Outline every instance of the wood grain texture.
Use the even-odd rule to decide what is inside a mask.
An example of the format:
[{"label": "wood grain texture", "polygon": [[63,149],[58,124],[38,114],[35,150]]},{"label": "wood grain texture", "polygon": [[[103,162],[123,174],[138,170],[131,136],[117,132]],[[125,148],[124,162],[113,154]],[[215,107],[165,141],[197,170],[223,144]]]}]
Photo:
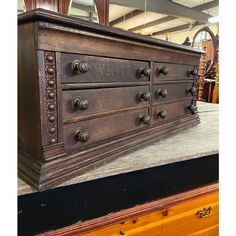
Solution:
[{"label": "wood grain texture", "polygon": [[[187,101],[171,98],[172,105],[167,105],[168,113],[167,119],[163,122],[155,122],[157,103],[153,106],[152,85],[155,79],[155,66],[157,61],[170,62],[172,71],[168,80],[170,85],[171,80],[178,89],[182,86],[181,81],[192,82],[194,78],[181,78],[178,82],[178,78],[173,76],[175,71],[178,76],[187,75],[185,69],[197,67],[198,62],[201,51],[186,48],[158,41],[148,40],[122,32],[98,26],[81,21],[75,22],[73,18],[43,10],[36,10],[19,16],[19,31],[20,39],[32,36],[30,51],[21,39],[19,59],[29,57],[32,61],[27,61],[27,66],[22,65],[19,80],[23,87],[21,93],[27,99],[20,101],[21,106],[27,104],[20,112],[20,121],[24,125],[20,125],[19,174],[24,180],[41,190],[49,188],[107,162],[120,154],[139,146],[199,123],[199,118],[197,114],[193,115],[186,110],[186,105],[195,105],[194,96],[185,97]],[[83,117],[79,112],[72,111],[69,104],[76,94],[77,90],[81,91],[86,107]],[[137,103],[138,93],[145,88],[148,97],[147,102]],[[79,97],[76,104],[77,108],[81,106]],[[24,74],[32,75],[25,81]],[[23,116],[31,117],[26,123]],[[26,151],[33,145],[32,151]],[[86,108],[90,101],[91,108]],[[71,23],[69,28],[67,22]]]},{"label": "wood grain texture", "polygon": [[[199,102],[199,115],[201,120],[200,124],[190,129],[187,129],[172,136],[153,143],[143,147],[139,148],[131,153],[127,153],[109,163],[83,174],[61,184],[60,187],[81,183],[107,177],[150,168],[168,164],[186,160],[194,159],[218,153],[218,137],[219,133],[218,128],[218,118],[219,120],[218,104],[215,104]],[[18,195],[28,194],[37,191],[20,179],[18,179]],[[171,150],[170,147],[174,147]]]},{"label": "wood grain texture", "polygon": [[[167,235],[177,235],[192,235],[191,233],[198,235],[201,231],[215,232],[218,224],[218,184],[214,184],[199,188],[183,193],[172,196],[148,203],[115,213],[91,220],[77,223],[71,226],[54,231],[43,233],[42,236],[59,235],[84,235],[88,236],[101,235],[119,235],[120,231],[121,231],[129,235],[144,235],[145,233],[149,233],[149,235]],[[206,206],[211,206],[214,208],[208,218],[198,219],[196,212]],[[169,230],[170,234],[163,234],[163,230],[167,230]],[[174,223],[175,227],[167,227]],[[178,226],[175,224],[177,219],[179,222]],[[183,231],[175,231],[175,229],[181,230]],[[192,227],[190,227],[192,222]]]},{"label": "wood grain texture", "polygon": [[[191,81],[186,83],[185,82],[175,83],[171,83],[167,84],[165,83],[161,83],[157,85],[154,84],[153,86],[152,93],[153,99],[153,103],[163,102],[171,100],[187,98],[192,96],[191,93],[187,92],[187,88],[188,89],[193,87],[193,82]],[[164,91],[162,90],[167,90],[167,96],[165,97],[161,96],[160,91]]]},{"label": "wood grain texture", "polygon": [[24,0],[26,8],[26,11],[30,11],[35,9],[40,8],[49,10],[62,13],[67,14],[72,0]]},{"label": "wood grain texture", "polygon": [[[140,61],[118,59],[98,57],[92,56],[81,55],[71,54],[67,54],[61,53],[61,74],[63,83],[89,83],[94,82],[98,83],[111,82],[138,82],[149,81],[149,76],[145,76],[139,77],[137,75],[137,69],[142,67],[143,68],[149,68],[149,63]],[[72,62],[76,60],[83,61],[89,64],[89,70],[85,73],[76,74],[72,71],[71,66]]]},{"label": "wood grain texture", "polygon": [[[190,65],[179,65],[168,63],[155,63],[154,66],[154,83],[156,83],[163,80],[165,81],[172,80],[192,80],[193,78],[192,76],[188,76],[187,72],[193,70],[194,67]],[[159,72],[163,67],[166,67],[168,69],[168,73],[169,74],[165,75]]]},{"label": "wood grain texture", "polygon": [[[140,94],[150,91],[148,86],[137,86],[133,87],[114,88],[92,89],[87,90],[85,89],[81,90],[65,91],[62,92],[63,99],[62,97],[63,115],[64,119],[74,117],[78,117],[85,116],[91,114],[101,113],[106,112],[118,110],[133,107],[137,107],[147,105],[150,103],[140,98]],[[85,98],[88,102],[88,108],[85,110],[79,109],[75,109],[72,104],[74,98]]]}]

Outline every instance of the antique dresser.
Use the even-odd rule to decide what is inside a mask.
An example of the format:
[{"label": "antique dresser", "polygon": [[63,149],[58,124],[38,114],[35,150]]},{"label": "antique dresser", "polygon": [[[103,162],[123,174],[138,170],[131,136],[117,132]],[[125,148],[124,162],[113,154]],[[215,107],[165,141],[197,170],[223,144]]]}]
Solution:
[{"label": "antique dresser", "polygon": [[81,20],[61,14],[41,9],[37,9],[18,16],[18,60],[19,64],[18,69],[19,76],[18,87],[18,114],[19,176],[38,190],[48,189],[98,166],[127,151],[187,128],[199,123],[196,102],[198,66],[202,51],[168,42],[155,39]]}]

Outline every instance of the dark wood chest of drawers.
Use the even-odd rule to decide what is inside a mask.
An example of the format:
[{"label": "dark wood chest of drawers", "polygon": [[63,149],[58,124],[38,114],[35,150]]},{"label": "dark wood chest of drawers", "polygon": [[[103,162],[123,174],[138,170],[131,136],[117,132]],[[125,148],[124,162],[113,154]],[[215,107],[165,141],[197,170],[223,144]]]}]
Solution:
[{"label": "dark wood chest of drawers", "polygon": [[19,175],[30,184],[40,190],[48,189],[110,160],[126,151],[199,123],[196,104],[197,72],[201,51],[175,44],[145,37],[120,30],[91,23],[41,9],[19,15],[18,21],[19,59],[18,105],[19,163]]}]

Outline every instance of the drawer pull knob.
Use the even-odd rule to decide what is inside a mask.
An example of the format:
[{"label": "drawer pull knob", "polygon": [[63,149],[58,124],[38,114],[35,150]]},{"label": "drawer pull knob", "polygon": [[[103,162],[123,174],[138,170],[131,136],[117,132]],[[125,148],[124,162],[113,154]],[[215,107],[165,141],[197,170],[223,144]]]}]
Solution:
[{"label": "drawer pull knob", "polygon": [[151,95],[149,91],[146,91],[146,92],[138,94],[140,100],[149,101],[151,97]]},{"label": "drawer pull knob", "polygon": [[81,73],[86,73],[89,69],[89,65],[86,61],[82,61],[76,60],[72,62],[72,68],[73,72],[78,74]]},{"label": "drawer pull knob", "polygon": [[193,96],[195,96],[197,91],[197,88],[195,87],[191,87],[193,88],[187,88],[186,92],[187,92],[188,95],[189,93]]},{"label": "drawer pull knob", "polygon": [[164,66],[163,67],[157,68],[157,73],[160,74],[166,75],[170,72],[169,71],[168,67]]},{"label": "drawer pull knob", "polygon": [[151,72],[151,69],[147,67],[148,68],[146,68],[141,67],[137,69],[137,74],[138,78],[145,76],[147,77],[150,76]]},{"label": "drawer pull knob", "polygon": [[140,117],[139,118],[142,123],[148,125],[150,123],[150,119],[149,115],[140,115]]},{"label": "drawer pull knob", "polygon": [[84,98],[76,97],[78,98],[74,98],[72,102],[72,105],[75,110],[82,109],[80,110],[84,110],[88,109],[89,104],[88,100],[87,100]]},{"label": "drawer pull knob", "polygon": [[192,114],[196,114],[198,111],[198,110],[197,106],[196,106],[192,104],[192,105],[187,106],[187,108]]},{"label": "drawer pull knob", "polygon": [[164,98],[167,97],[168,93],[167,89],[160,89],[158,90],[157,91],[157,96],[159,97],[160,96]]},{"label": "drawer pull knob", "polygon": [[90,137],[90,133],[89,130],[81,130],[79,129],[75,131],[75,133],[74,137],[76,141],[84,142],[88,141]]},{"label": "drawer pull knob", "polygon": [[213,209],[211,208],[213,207],[209,207],[207,208],[203,208],[203,210],[201,210],[197,211],[197,216],[200,218],[204,218],[208,217]]},{"label": "drawer pull knob", "polygon": [[165,119],[166,117],[167,112],[164,110],[160,111],[157,112],[157,117],[160,117],[161,119]]},{"label": "drawer pull knob", "polygon": [[193,75],[194,76],[198,75],[198,71],[197,68],[192,69],[194,70],[188,70],[187,73],[188,76]]}]

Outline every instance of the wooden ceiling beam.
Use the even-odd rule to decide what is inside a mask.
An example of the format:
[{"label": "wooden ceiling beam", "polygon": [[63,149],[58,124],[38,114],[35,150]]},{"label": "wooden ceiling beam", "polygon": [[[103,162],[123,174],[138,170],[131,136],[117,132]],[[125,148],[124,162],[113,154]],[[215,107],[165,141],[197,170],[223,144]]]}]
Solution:
[{"label": "wooden ceiling beam", "polygon": [[[129,31],[133,31],[132,32],[144,29],[150,27],[160,24],[165,23],[172,20],[177,19],[179,18],[177,17],[171,16],[167,16],[160,19],[150,22],[146,24],[142,25],[129,29]],[[215,1],[207,2],[209,3],[199,5],[192,8],[193,9],[197,11],[203,11],[214,7],[219,6],[219,0],[213,0]],[[207,15],[210,17],[211,17],[211,15]]]},{"label": "wooden ceiling beam", "polygon": [[116,19],[110,22],[110,26],[113,26],[122,22],[125,20],[131,19],[132,18],[143,13],[145,11],[141,10],[135,9],[137,10],[131,11],[133,12],[127,13],[127,14]]}]

